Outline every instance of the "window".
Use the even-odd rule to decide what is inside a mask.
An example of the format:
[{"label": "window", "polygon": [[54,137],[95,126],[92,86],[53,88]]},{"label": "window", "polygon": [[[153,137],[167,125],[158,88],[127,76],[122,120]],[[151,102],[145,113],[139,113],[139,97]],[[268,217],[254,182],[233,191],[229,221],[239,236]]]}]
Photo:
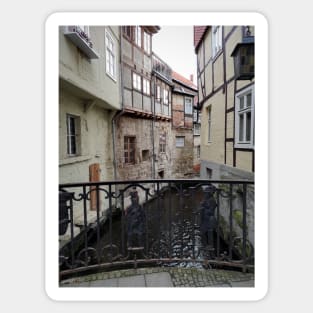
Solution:
[{"label": "window", "polygon": [[79,117],[68,114],[67,114],[66,118],[67,128],[67,154],[70,156],[74,156],[79,154],[79,150],[80,130],[80,119]]},{"label": "window", "polygon": [[185,114],[187,114],[192,115],[193,113],[192,98],[188,97],[185,97]]},{"label": "window", "polygon": [[140,48],[141,46],[141,27],[139,26],[135,26],[135,42]]},{"label": "window", "polygon": [[200,135],[200,124],[194,124],[194,135]]},{"label": "window", "polygon": [[239,148],[254,148],[254,87],[250,87],[237,94],[236,93],[235,112],[236,112],[235,119],[236,119],[235,124],[236,129],[235,130],[235,146]]},{"label": "window", "polygon": [[158,84],[156,87],[156,99],[159,103],[161,99],[161,88]]},{"label": "window", "polygon": [[147,94],[145,95],[150,95],[150,81],[144,78],[143,79],[143,93]]},{"label": "window", "polygon": [[149,34],[145,32],[144,33],[144,47],[145,53],[146,51],[149,55],[151,51],[151,38],[150,34]]},{"label": "window", "polygon": [[163,92],[163,103],[166,105],[168,105],[169,101],[169,96],[168,98],[169,94],[168,90],[164,89]]},{"label": "window", "polygon": [[177,136],[176,139],[176,147],[184,147],[185,145],[185,137],[183,136]]},{"label": "window", "polygon": [[220,26],[213,26],[212,29],[212,56],[214,57],[222,48],[222,27]]},{"label": "window", "polygon": [[197,147],[196,145],[197,153],[197,158],[200,158],[200,145],[198,145]]},{"label": "window", "polygon": [[115,46],[114,41],[112,37],[108,31],[106,31],[105,34],[106,55],[106,73],[115,80],[116,78],[116,59]]},{"label": "window", "polygon": [[208,115],[208,142],[211,142],[212,138],[211,139],[212,135],[212,129],[211,131],[212,121],[211,106],[209,106],[207,110],[208,112],[207,111]]},{"label": "window", "polygon": [[141,76],[133,72],[133,88],[138,90],[141,91]]},{"label": "window", "polygon": [[125,136],[124,139],[124,160],[126,164],[134,164],[135,162],[135,137],[131,137]]},{"label": "window", "polygon": [[123,26],[122,29],[123,30],[123,34],[130,40],[131,40],[132,36],[131,37],[132,31],[132,27],[130,26]]},{"label": "window", "polygon": [[197,110],[194,110],[193,113],[193,121],[196,122],[197,122],[198,117]]},{"label": "window", "polygon": [[160,135],[159,142],[159,152],[161,153],[165,153],[166,151],[166,133],[164,133]]},{"label": "window", "polygon": [[150,154],[149,150],[142,150],[142,161],[148,161],[149,159],[149,154]]}]

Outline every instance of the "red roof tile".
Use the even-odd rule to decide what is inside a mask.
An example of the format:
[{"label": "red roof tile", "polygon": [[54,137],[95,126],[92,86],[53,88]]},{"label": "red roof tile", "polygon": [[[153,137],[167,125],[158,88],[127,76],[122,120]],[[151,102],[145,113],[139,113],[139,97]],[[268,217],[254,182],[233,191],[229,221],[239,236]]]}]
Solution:
[{"label": "red roof tile", "polygon": [[194,26],[194,46],[196,50],[198,46],[201,41],[202,38],[208,27],[209,26]]},{"label": "red roof tile", "polygon": [[192,88],[193,89],[197,89],[197,86],[193,84],[194,83],[190,80],[184,77],[178,73],[174,71],[172,71],[172,79],[176,80],[182,83],[183,84],[184,84],[188,87]]}]

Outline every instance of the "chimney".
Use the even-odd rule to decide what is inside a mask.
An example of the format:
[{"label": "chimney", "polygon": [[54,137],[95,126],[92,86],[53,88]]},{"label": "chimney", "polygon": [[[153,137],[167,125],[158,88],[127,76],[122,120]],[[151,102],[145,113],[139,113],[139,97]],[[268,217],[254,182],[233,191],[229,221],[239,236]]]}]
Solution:
[{"label": "chimney", "polygon": [[193,74],[190,74],[190,81],[193,82]]}]

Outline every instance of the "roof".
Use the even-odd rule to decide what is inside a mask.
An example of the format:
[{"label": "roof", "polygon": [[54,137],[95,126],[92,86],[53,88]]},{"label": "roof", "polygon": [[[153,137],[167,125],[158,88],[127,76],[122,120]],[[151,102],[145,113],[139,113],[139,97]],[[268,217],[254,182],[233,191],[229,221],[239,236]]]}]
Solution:
[{"label": "roof", "polygon": [[202,39],[208,27],[209,26],[194,26],[194,44],[195,50],[197,50],[198,46]]},{"label": "roof", "polygon": [[186,78],[178,73],[174,71],[172,71],[172,79],[192,89],[196,90],[198,89],[196,85],[194,85],[192,81]]}]

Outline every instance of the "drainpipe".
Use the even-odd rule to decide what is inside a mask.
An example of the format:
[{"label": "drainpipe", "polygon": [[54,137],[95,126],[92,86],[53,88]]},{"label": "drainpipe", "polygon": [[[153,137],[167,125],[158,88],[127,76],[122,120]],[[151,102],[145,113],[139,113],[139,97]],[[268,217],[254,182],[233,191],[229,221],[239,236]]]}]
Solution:
[{"label": "drainpipe", "polygon": [[115,151],[116,136],[116,122],[120,116],[121,117],[124,113],[124,96],[123,92],[124,88],[123,79],[123,75],[122,54],[122,42],[121,27],[118,29],[120,30],[119,35],[120,46],[119,57],[119,62],[120,82],[120,88],[121,92],[120,96],[121,102],[120,100],[121,107],[121,111],[116,112],[112,119],[112,127],[113,147],[113,156],[114,176],[114,180],[118,180],[117,173],[116,150]]},{"label": "drainpipe", "polygon": [[153,115],[151,126],[152,140],[152,179],[155,179],[155,145],[154,136],[155,118],[155,102],[156,82],[156,78],[154,74],[153,73],[154,79],[154,85],[152,97]]}]

